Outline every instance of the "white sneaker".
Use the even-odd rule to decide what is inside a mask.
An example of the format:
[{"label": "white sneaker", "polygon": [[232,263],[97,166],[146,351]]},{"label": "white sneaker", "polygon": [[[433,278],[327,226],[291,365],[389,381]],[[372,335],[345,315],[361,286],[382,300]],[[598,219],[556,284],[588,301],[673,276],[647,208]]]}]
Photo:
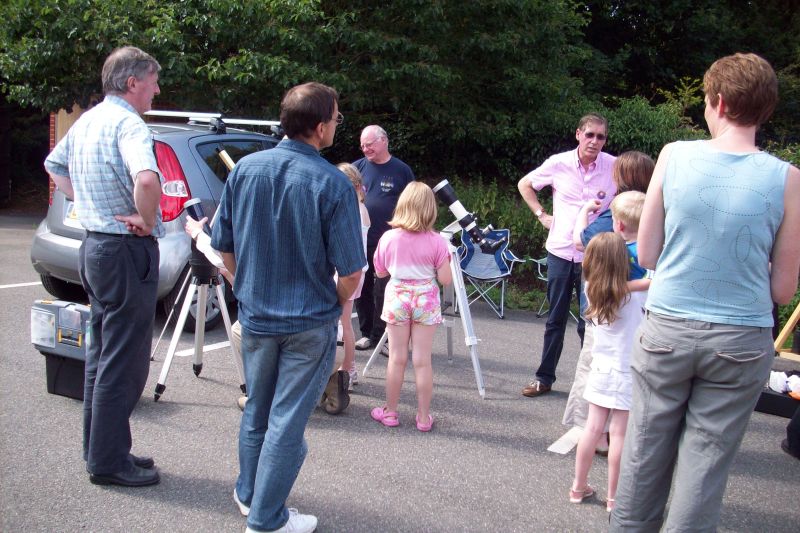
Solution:
[{"label": "white sneaker", "polygon": [[[284,526],[279,529],[274,531],[274,533],[311,533],[316,529],[318,521],[316,517],[312,515],[299,514],[298,510],[294,508],[289,508],[289,519]],[[258,531],[247,527],[245,533],[259,533]]]},{"label": "white sneaker", "polygon": [[349,391],[350,390],[352,390],[352,385],[357,384],[358,384],[358,374],[357,370],[354,364],[353,366],[348,372],[350,379]]},{"label": "white sneaker", "polygon": [[233,496],[233,498],[235,502],[239,508],[240,512],[243,516],[247,516],[249,515],[250,507],[241,502],[237,494],[236,489],[234,489]]},{"label": "white sneaker", "polygon": [[361,337],[355,344],[355,348],[359,350],[366,350],[372,347],[374,345],[373,344],[370,338],[366,337]]}]

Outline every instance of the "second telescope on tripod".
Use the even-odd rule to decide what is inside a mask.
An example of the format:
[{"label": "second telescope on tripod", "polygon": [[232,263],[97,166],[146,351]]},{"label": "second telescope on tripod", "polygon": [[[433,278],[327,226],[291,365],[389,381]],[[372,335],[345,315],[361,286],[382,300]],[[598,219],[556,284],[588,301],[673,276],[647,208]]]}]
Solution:
[{"label": "second telescope on tripod", "polygon": [[472,241],[481,248],[484,253],[494,253],[506,239],[505,238],[496,240],[488,238],[488,234],[493,229],[491,225],[487,225],[483,230],[479,229],[477,225],[477,217],[472,213],[468,212],[457,198],[454,190],[446,179],[438,183],[433,189],[433,191],[438,199],[445,204],[454,216],[461,227],[469,236]]}]

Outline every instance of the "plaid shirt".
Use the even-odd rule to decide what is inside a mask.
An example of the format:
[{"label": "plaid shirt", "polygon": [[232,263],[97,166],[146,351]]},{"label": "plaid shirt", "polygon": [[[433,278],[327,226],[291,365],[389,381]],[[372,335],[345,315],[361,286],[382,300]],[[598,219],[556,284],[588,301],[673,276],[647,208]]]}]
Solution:
[{"label": "plaid shirt", "polygon": [[[70,178],[73,186],[75,207],[78,219],[86,230],[115,234],[128,234],[125,224],[114,219],[114,215],[130,215],[137,212],[134,200],[134,183],[139,172],[149,170],[158,173],[151,135],[143,120],[130,104],[118,96],[108,95],[102,102],[82,115],[46,159],[45,166],[49,172]],[[159,209],[152,235],[159,238],[165,234]]]}]

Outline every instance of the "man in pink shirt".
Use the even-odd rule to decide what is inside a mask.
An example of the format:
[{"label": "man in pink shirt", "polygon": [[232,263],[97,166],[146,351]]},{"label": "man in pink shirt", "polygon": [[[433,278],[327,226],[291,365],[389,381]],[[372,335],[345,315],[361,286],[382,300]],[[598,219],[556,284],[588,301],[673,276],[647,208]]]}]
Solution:
[{"label": "man in pink shirt", "polygon": [[[524,200],[542,225],[549,229],[546,245],[548,274],[547,295],[550,307],[543,343],[542,360],[535,377],[522,391],[523,396],[535,397],[550,391],[556,376],[555,372],[562,350],[565,331],[573,290],[580,294],[582,252],[577,251],[573,243],[572,234],[580,209],[590,198],[602,201],[600,209],[590,215],[589,223],[608,207],[617,190],[611,177],[615,157],[602,152],[607,136],[607,120],[599,114],[592,113],[581,118],[576,131],[577,149],[551,156],[542,165],[525,176],[518,183],[518,188]],[[536,192],[548,186],[553,188],[553,215],[546,214]],[[582,343],[585,324],[583,319],[579,318],[578,333]]]}]

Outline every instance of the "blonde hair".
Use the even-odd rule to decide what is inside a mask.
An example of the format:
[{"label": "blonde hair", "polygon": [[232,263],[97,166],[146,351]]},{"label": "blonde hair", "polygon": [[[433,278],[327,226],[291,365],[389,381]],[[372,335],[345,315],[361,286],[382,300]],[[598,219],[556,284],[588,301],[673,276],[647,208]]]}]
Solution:
[{"label": "blonde hair", "polygon": [[391,220],[387,223],[394,228],[400,228],[414,232],[422,232],[432,230],[438,214],[436,200],[432,189],[427,185],[417,180],[408,184],[400,195]]},{"label": "blonde hair", "polygon": [[357,168],[350,163],[342,162],[337,165],[337,168],[345,174],[350,180],[356,191],[359,201],[363,203],[365,199],[365,194],[363,188],[363,177]]},{"label": "blonde hair", "polygon": [[616,196],[611,203],[610,207],[613,218],[622,222],[629,231],[634,232],[638,230],[640,220],[643,209],[645,198],[645,194],[639,191],[626,191]]},{"label": "blonde hair", "polygon": [[619,235],[611,232],[605,232],[597,235],[591,239],[586,249],[582,264],[583,276],[586,283],[586,293],[589,304],[585,313],[586,317],[592,319],[598,324],[604,323],[609,324],[616,320],[618,310],[629,297],[627,282],[629,275],[629,257],[625,242]]}]

